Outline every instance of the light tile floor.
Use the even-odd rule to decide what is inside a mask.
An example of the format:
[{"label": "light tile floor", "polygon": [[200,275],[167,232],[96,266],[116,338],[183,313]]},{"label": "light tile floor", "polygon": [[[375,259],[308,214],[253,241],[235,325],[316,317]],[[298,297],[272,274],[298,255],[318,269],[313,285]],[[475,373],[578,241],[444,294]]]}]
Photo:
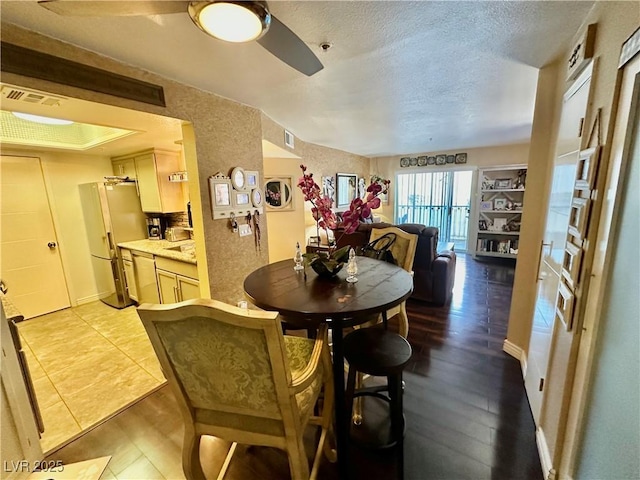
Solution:
[{"label": "light tile floor", "polygon": [[98,301],[20,322],[18,326],[46,430],[40,440],[44,453],[54,450],[82,432],[96,425],[139,399],[164,383],[165,379],[143,326],[133,306],[118,310]]}]

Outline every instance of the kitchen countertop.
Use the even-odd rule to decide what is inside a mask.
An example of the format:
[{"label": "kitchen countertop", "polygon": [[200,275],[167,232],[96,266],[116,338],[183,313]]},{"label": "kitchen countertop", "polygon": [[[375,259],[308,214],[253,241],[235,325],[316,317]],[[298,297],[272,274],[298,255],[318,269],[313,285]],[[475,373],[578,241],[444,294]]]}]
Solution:
[{"label": "kitchen countertop", "polygon": [[8,319],[13,319],[16,321],[20,321],[24,318],[22,315],[9,299],[2,293],[0,291],[0,301],[6,317]]},{"label": "kitchen countertop", "polygon": [[[167,258],[192,264],[197,264],[195,256],[195,240],[186,240],[171,242],[164,240],[151,240],[145,239],[135,241],[123,242],[118,244],[119,247],[151,254],[158,256]],[[168,249],[176,247],[186,248],[185,251],[173,250]]]}]

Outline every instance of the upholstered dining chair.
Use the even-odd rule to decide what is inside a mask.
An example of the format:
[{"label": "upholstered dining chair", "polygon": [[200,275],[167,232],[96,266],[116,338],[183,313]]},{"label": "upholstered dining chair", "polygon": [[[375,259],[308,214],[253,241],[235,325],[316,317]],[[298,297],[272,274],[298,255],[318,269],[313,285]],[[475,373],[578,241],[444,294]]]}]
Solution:
[{"label": "upholstered dining chair", "polygon": [[[168,305],[143,304],[137,310],[181,410],[185,425],[182,460],[184,473],[187,479],[205,480],[199,453],[201,435],[210,435],[233,442],[218,478],[224,477],[237,444],[269,446],[285,450],[288,456],[292,480],[316,479],[323,450],[331,461],[335,461],[334,452],[330,449],[327,436],[330,432],[333,412],[333,381],[326,326],[320,326],[316,340],[283,335],[278,313],[243,309],[212,300],[196,299]],[[303,434],[307,424],[320,426],[320,434],[311,470],[303,443]],[[314,416],[314,408],[324,387],[321,416]]]},{"label": "upholstered dining chair", "polygon": [[[417,235],[408,233],[396,227],[388,227],[384,228],[375,228],[371,230],[370,238],[370,242],[388,233],[395,233],[396,239],[391,248],[392,253],[397,265],[409,272],[412,273],[413,264],[418,240]],[[399,306],[387,311],[387,318],[390,319],[397,315],[399,323],[399,334],[406,338],[408,334],[409,325],[405,302],[402,302]]]}]

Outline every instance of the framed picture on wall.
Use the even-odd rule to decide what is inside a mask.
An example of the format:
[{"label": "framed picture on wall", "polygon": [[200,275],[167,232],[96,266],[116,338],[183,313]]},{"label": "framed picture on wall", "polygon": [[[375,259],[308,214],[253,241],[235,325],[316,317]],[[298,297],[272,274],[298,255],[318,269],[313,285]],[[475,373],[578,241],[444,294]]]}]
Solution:
[{"label": "framed picture on wall", "polygon": [[246,208],[251,205],[250,192],[242,192],[234,191],[232,196],[233,202],[233,207]]},{"label": "framed picture on wall", "polygon": [[245,171],[246,185],[247,189],[253,189],[259,187],[259,173],[256,171]]},{"label": "framed picture on wall", "polygon": [[229,179],[211,177],[209,180],[210,186],[211,203],[214,208],[228,208],[232,206],[232,199],[231,195],[232,187]]}]

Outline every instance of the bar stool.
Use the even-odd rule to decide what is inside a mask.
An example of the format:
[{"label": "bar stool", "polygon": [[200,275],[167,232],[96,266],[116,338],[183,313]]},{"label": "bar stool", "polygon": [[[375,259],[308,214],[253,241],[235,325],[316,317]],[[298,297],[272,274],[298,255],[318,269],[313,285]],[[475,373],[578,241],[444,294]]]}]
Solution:
[{"label": "bar stool", "polygon": [[[403,410],[402,393],[402,372],[411,358],[412,350],[410,345],[404,337],[383,328],[375,327],[357,329],[350,333],[344,338],[343,349],[345,358],[349,364],[346,392],[347,411],[352,413],[354,397],[367,396],[375,397],[383,400],[389,404],[390,432],[387,440],[379,443],[358,441],[351,434],[351,440],[367,448],[382,449],[397,446],[399,478],[403,478],[403,448],[404,428],[405,424]],[[373,387],[355,389],[355,381],[357,372],[368,374],[372,376],[387,377],[387,384]]]}]

